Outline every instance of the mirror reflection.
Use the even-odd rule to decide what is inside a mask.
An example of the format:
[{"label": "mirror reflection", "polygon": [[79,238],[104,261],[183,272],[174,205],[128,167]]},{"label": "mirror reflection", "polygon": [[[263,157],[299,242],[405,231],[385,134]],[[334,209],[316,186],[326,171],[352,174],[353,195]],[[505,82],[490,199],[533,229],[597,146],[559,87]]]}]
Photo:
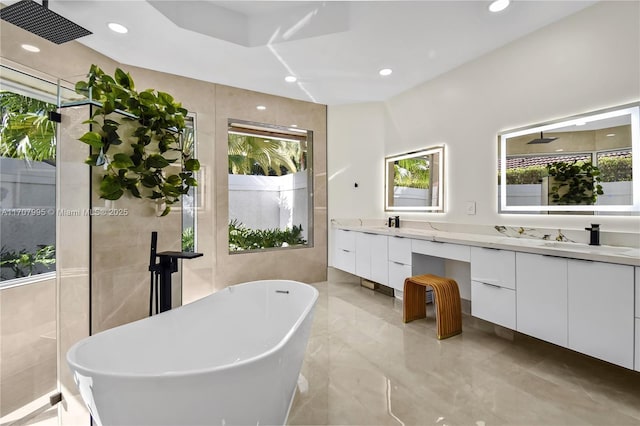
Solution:
[{"label": "mirror reflection", "polygon": [[527,213],[540,213],[581,212],[578,214],[637,214],[640,210],[640,179],[633,179],[633,169],[638,170],[640,153],[639,106],[635,104],[574,117],[555,122],[502,133],[500,139],[499,208],[500,212]]},{"label": "mirror reflection", "polygon": [[385,159],[385,210],[390,211],[420,211],[443,212],[443,184],[444,146],[425,149],[420,151],[391,156]]}]

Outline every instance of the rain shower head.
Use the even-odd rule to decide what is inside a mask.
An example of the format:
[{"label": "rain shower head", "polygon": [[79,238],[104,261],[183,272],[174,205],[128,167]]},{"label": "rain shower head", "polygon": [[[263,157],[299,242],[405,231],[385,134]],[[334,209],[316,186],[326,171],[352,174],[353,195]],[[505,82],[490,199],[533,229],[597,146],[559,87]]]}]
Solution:
[{"label": "rain shower head", "polygon": [[22,0],[14,4],[6,7],[0,10],[0,19],[4,20],[30,32],[57,44],[61,44],[88,35],[93,33],[54,12],[48,9],[48,0],[44,0],[42,5],[39,4],[32,0]]},{"label": "rain shower head", "polygon": [[540,138],[537,138],[530,141],[526,144],[540,144],[549,143],[559,138],[555,137],[546,137],[548,138],[543,137],[543,132],[540,132]]}]

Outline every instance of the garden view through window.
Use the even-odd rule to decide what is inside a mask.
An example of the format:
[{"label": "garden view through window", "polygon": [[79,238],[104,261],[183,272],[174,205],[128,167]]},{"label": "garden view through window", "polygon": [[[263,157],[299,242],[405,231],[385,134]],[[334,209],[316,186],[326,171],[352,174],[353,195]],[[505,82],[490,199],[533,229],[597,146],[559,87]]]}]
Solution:
[{"label": "garden view through window", "polygon": [[[30,87],[13,84],[9,85],[3,80],[0,96],[0,112],[2,119],[0,126],[0,212],[2,216],[0,223],[0,286],[11,284],[10,280],[20,279],[55,271],[56,183],[56,123],[48,119],[49,111],[57,111],[53,98]],[[43,86],[43,82],[38,80],[38,85]]]},{"label": "garden view through window", "polygon": [[228,136],[229,220],[229,252],[290,247],[312,247],[312,182],[311,175],[312,132],[294,127],[285,127],[229,120]]}]

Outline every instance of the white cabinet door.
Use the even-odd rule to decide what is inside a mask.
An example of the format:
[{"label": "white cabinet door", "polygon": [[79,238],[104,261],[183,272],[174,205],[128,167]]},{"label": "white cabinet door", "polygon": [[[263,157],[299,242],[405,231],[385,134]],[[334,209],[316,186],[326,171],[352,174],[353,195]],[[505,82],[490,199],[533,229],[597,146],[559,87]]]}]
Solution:
[{"label": "white cabinet door", "polygon": [[356,275],[366,279],[371,279],[371,244],[374,236],[375,235],[361,232],[355,232],[356,244],[355,254],[356,262]]},{"label": "white cabinet door", "polygon": [[475,247],[471,247],[471,265],[470,269],[471,275],[471,280],[500,286],[510,288],[515,290],[515,252],[507,250],[503,250]]},{"label": "white cabinet door", "polygon": [[409,238],[400,237],[396,236],[392,236],[388,238],[388,257],[389,261],[393,261],[401,263],[407,265],[411,265],[412,261],[412,255],[411,257],[412,250],[411,248],[412,244],[412,240]]},{"label": "white cabinet door", "polygon": [[636,266],[636,318],[640,318],[640,266]]},{"label": "white cabinet door", "polygon": [[640,318],[636,318],[635,321],[635,369],[636,371],[640,371]]},{"label": "white cabinet door", "polygon": [[511,329],[516,329],[516,309],[515,290],[490,284],[471,281],[472,315],[474,316]]},{"label": "white cabinet door", "polygon": [[635,318],[636,316],[635,325],[635,370],[640,372],[640,267],[635,267],[635,293],[636,297],[635,304]]},{"label": "white cabinet door", "polygon": [[384,285],[388,285],[388,237],[384,235],[373,235],[371,243],[371,280]]},{"label": "white cabinet door", "polygon": [[630,266],[570,259],[568,263],[568,336],[569,348],[633,370],[634,356],[634,268]]},{"label": "white cabinet door", "polygon": [[567,259],[526,253],[516,253],[516,277],[517,289],[516,293],[517,331],[559,345],[566,347],[568,343],[567,334],[568,327],[567,318]]}]

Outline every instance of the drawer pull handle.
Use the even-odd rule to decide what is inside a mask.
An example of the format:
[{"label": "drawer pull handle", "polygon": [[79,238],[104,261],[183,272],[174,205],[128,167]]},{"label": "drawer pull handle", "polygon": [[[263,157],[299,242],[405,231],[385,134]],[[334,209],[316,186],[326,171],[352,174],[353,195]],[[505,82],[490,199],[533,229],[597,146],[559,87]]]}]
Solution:
[{"label": "drawer pull handle", "polygon": [[350,253],[350,250],[342,249],[343,253],[344,252]]},{"label": "drawer pull handle", "polygon": [[392,237],[397,238],[401,238],[399,239],[406,238],[402,236],[398,236],[396,235]]},{"label": "drawer pull handle", "polygon": [[484,282],[480,283],[482,284],[499,289],[503,288],[502,287],[498,285]]},{"label": "drawer pull handle", "polygon": [[393,261],[392,261],[392,263],[399,265],[406,265],[402,263],[401,262]]}]

